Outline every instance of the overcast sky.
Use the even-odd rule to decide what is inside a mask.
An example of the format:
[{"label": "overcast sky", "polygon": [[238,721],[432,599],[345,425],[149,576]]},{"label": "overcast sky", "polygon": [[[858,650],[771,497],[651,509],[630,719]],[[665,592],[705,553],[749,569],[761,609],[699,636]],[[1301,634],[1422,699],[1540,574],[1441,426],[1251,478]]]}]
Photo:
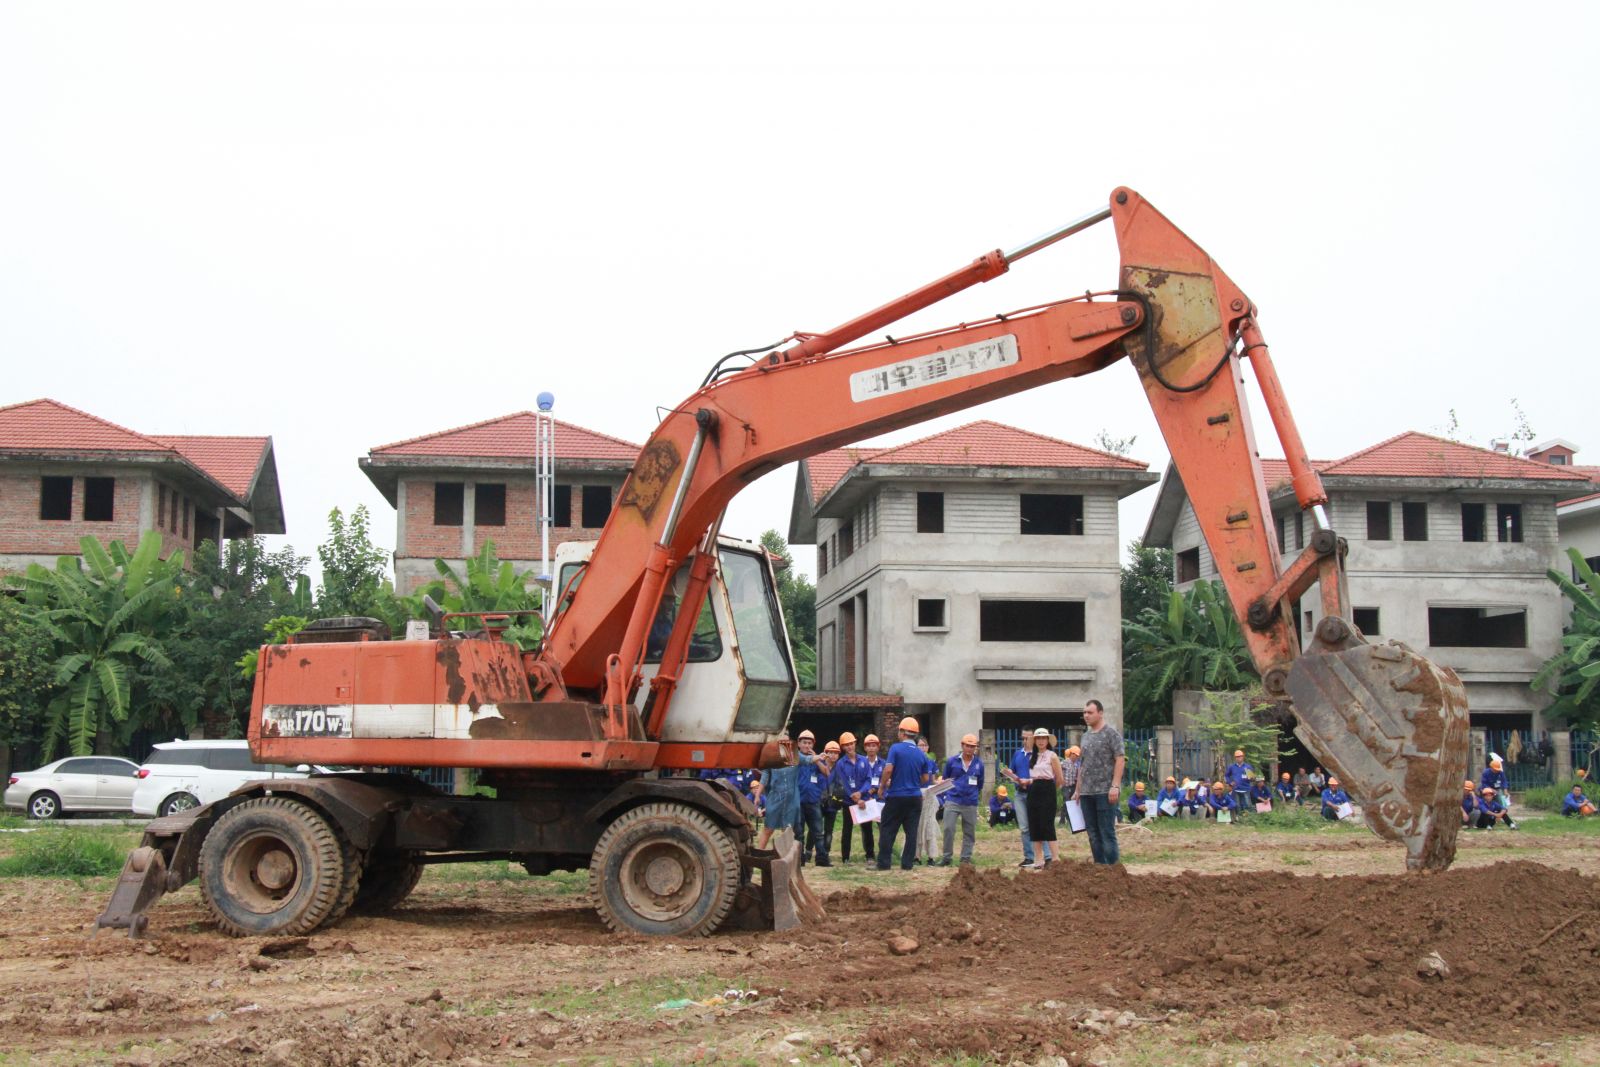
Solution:
[{"label": "overcast sky", "polygon": [[[1406,429],[1439,430],[1455,408],[1465,436],[1481,441],[1512,428],[1514,396],[1539,437],[1567,437],[1600,462],[1591,314],[1597,112],[1593,5],[1415,4],[1110,5],[645,3],[94,4],[8,1],[0,14],[0,404],[48,396],[146,433],[272,434],[293,546],[311,556],[331,507],[370,506],[379,543],[393,547],[394,514],[355,464],[373,446],[531,407],[539,390],[555,392],[559,418],[639,442],[722,353],[833,325],[958,266],[1099,206],[1119,183],[1135,187],[1208,250],[1253,298],[1310,451],[1334,458]],[[1168,459],[1131,367],[1125,364],[901,432],[899,441],[984,416],[1086,444],[1105,428],[1159,472]],[[1115,284],[1118,255],[1104,225],[912,320],[931,327]],[[787,530],[793,468],[766,477],[733,505],[727,533]],[[1155,493],[1124,501],[1123,540],[1140,533]]]}]

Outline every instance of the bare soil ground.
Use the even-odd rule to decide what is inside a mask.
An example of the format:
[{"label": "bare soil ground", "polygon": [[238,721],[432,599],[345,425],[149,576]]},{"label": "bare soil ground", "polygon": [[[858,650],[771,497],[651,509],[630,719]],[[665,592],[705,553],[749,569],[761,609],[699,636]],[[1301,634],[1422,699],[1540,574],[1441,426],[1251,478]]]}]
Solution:
[{"label": "bare soil ground", "polygon": [[[111,879],[0,878],[0,1063],[262,1064],[565,1063],[776,1063],[1361,1064],[1600,1064],[1600,833],[1550,820],[1527,831],[1464,835],[1456,868],[1444,874],[1405,877],[1399,849],[1345,827],[1285,832],[1210,826],[1124,830],[1125,869],[1092,868],[1082,839],[1062,841],[1065,860],[1043,874],[1017,873],[1015,835],[981,833],[976,869],[869,873],[857,862],[807,874],[829,902],[827,926],[780,934],[729,933],[691,942],[610,935],[587,906],[583,876],[530,879],[503,864],[432,869],[407,903],[384,918],[353,918],[307,939],[233,940],[217,933],[192,885],[155,906],[148,941],[89,931]],[[890,949],[896,937],[917,942],[906,956]]]}]

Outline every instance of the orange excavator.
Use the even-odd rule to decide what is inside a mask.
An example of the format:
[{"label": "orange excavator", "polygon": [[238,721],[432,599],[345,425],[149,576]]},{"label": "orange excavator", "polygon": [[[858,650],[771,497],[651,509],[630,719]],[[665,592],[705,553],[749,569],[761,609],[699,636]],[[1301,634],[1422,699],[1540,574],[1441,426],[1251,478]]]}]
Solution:
[{"label": "orange excavator", "polygon": [[[643,448],[598,543],[559,555],[558,598],[541,647],[529,653],[503,638],[503,618],[456,624],[437,616],[424,639],[390,640],[373,620],[326,620],[261,654],[249,727],[250,751],[260,763],[477,768],[494,796],[447,796],[409,775],[371,771],[252,783],[221,801],[150,822],[98,923],[142,933],[153,901],[195,878],[221,930],[240,935],[306,933],[354,908],[381,911],[406,897],[426,864],[505,857],[535,874],[588,869],[595,907],[612,928],[664,934],[707,934],[728,922],[785,929],[818,910],[796,867],[796,847],[755,848],[751,805],[726,785],[662,773],[682,769],[779,766],[794,759],[784,731],[797,686],[769,559],[757,546],[721,535],[723,511],[744,485],[787,462],[1013,393],[1095,371],[1127,357],[1139,374],[1268,694],[1291,701],[1301,742],[1347,786],[1374,832],[1404,845],[1410,869],[1443,869],[1454,859],[1457,791],[1468,761],[1466,694],[1458,678],[1394,641],[1371,645],[1352,623],[1340,540],[1270,359],[1252,301],[1206,253],[1132,189],[1115,189],[1107,206],[1009,252],[997,251],[832,330],[717,362],[698,390],[668,413]],[[1114,224],[1122,261],[1118,287],[944,329],[898,338],[882,331],[907,315],[1004,272],[1021,259],[1106,219]],[[1249,363],[1315,535],[1300,555],[1281,559],[1240,370]],[[1289,606],[1317,585],[1324,617],[1302,647]]]}]

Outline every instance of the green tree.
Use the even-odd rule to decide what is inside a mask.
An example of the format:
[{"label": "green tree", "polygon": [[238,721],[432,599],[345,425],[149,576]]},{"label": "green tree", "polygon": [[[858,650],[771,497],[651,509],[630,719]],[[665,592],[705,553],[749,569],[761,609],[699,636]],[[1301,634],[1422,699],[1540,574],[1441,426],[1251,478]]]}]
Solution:
[{"label": "green tree", "polygon": [[1173,586],[1173,554],[1171,548],[1157,548],[1144,545],[1141,539],[1134,539],[1128,546],[1130,561],[1121,568],[1121,584],[1122,618],[1127,619],[1138,619],[1148,610],[1162,611],[1167,607]]},{"label": "green tree", "polygon": [[[485,542],[477,556],[464,560],[463,573],[459,573],[442,558],[435,558],[434,565],[441,578],[422,587],[405,600],[414,617],[421,617],[423,595],[429,596],[447,612],[530,612],[539,610],[542,600],[542,591],[528,586],[525,576],[515,574],[512,562],[498,560],[493,540]],[[527,650],[537,648],[543,637],[542,619],[537,615],[522,615],[513,618],[505,636]],[[468,627],[463,619],[463,628],[478,629],[476,622]]]},{"label": "green tree", "polygon": [[[1280,733],[1276,723],[1261,721],[1275,707],[1257,687],[1242,691],[1207,691],[1193,720],[1194,727],[1203,739],[1212,742],[1214,755],[1213,780],[1221,779],[1234,751],[1243,750],[1247,761],[1262,775],[1279,756]],[[1282,755],[1294,755],[1290,749]]]},{"label": "green tree", "polygon": [[1147,607],[1138,618],[1123,620],[1124,658],[1131,666],[1125,677],[1125,720],[1130,727],[1146,727],[1169,720],[1172,693],[1178,689],[1240,689],[1257,677],[1236,618],[1218,582],[1198,581],[1186,592],[1171,591],[1163,611]]},{"label": "green tree", "polygon": [[131,556],[120,541],[103,548],[92,536],[80,539],[81,557],[60,557],[54,571],[33,563],[24,578],[25,602],[32,617],[49,635],[53,657],[51,681],[56,690],[46,709],[42,743],[45,759],[50,759],[63,741],[74,755],[94,752],[97,742],[108,747],[115,740],[114,728],[124,726],[122,737],[138,723],[130,720],[133,669],[141,662],[165,669],[171,662],[160,640],[178,607],[183,578],[183,554],[175,551],[167,560],[160,559],[161,535],[149,530]]},{"label": "green tree", "polygon": [[1576,548],[1567,550],[1577,582],[1553,568],[1546,572],[1572,604],[1572,618],[1563,635],[1561,651],[1544,663],[1531,683],[1534,689],[1546,692],[1555,698],[1546,713],[1566,721],[1573,728],[1594,728],[1600,725],[1600,580]]},{"label": "green tree", "polygon": [[369,530],[370,518],[366,507],[360,504],[347,519],[337,507],[329,513],[330,539],[316,549],[322,568],[322,582],[316,598],[316,611],[319,617],[372,616],[391,621],[397,613],[392,590],[387,581],[388,553],[372,543]]},{"label": "green tree", "polygon": [[761,534],[760,544],[772,555],[783,562],[777,573],[777,592],[793,652],[797,674],[802,688],[815,689],[817,672],[816,633],[816,587],[808,578],[796,570],[792,554],[786,541],[774,528]]},{"label": "green tree", "polygon": [[239,659],[258,650],[266,621],[285,612],[311,613],[311,592],[305,570],[308,560],[295,554],[291,547],[272,553],[259,538],[230,540],[220,552],[216,544],[206,540],[195,551],[193,567],[183,578],[185,595],[162,643],[172,662],[168,668],[140,664],[135,678],[145,725],[164,736],[184,736],[203,726],[209,736],[243,736],[252,694],[237,668]]},{"label": "green tree", "polygon": [[44,625],[15,596],[0,594],[0,746],[25,746],[39,743],[42,737],[52,675],[51,637]]}]

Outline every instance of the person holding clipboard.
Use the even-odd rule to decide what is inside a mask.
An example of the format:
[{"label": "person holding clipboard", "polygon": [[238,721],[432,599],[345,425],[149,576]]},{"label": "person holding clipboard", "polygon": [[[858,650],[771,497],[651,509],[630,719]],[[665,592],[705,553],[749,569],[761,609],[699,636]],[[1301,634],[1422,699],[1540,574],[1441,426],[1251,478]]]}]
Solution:
[{"label": "person holding clipboard", "polygon": [[1042,870],[1053,863],[1056,834],[1055,818],[1057,789],[1064,783],[1064,775],[1059,758],[1053,750],[1054,741],[1047,729],[1040,726],[1034,732],[1032,749],[1029,754],[1030,772],[1026,795],[1030,833],[1041,860],[1029,869]]}]

